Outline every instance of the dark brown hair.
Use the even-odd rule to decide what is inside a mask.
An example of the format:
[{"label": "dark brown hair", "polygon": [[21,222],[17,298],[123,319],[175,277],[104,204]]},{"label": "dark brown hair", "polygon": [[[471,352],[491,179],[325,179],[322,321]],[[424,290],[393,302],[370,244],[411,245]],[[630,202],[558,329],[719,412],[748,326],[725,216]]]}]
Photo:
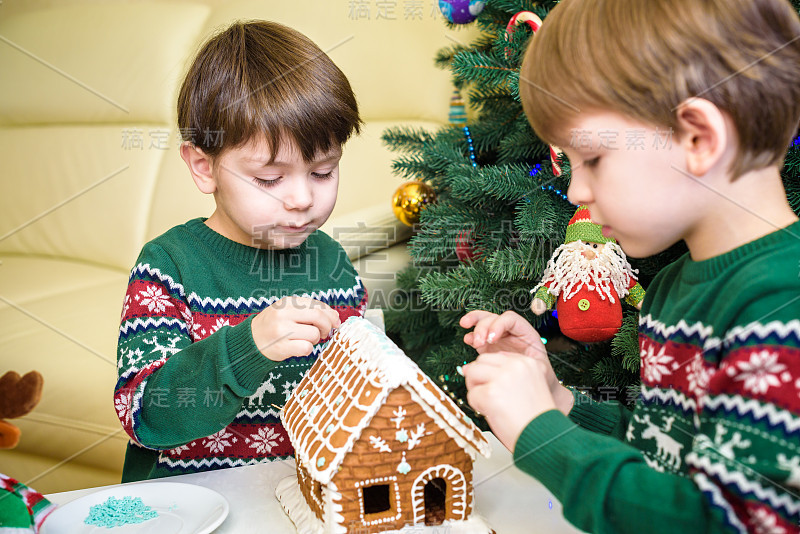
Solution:
[{"label": "dark brown hair", "polygon": [[191,142],[214,158],[226,149],[238,147],[263,137],[273,160],[285,141],[294,142],[305,161],[312,161],[317,155],[341,146],[355,133],[359,133],[361,123],[356,100],[347,78],[325,53],[309,39],[297,31],[277,23],[265,21],[237,22],[215,35],[203,45],[190,67],[181,87],[177,102],[178,124],[183,140]]},{"label": "dark brown hair", "polygon": [[530,42],[521,69],[519,86],[524,110],[538,136],[550,144],[563,144],[568,137],[568,130],[582,112],[612,111],[652,125],[671,127],[678,135],[677,111],[680,104],[696,96],[710,101],[733,118],[738,137],[738,150],[731,171],[734,178],[748,171],[781,163],[800,119],[800,18],[787,0],[567,0],[554,7]]}]

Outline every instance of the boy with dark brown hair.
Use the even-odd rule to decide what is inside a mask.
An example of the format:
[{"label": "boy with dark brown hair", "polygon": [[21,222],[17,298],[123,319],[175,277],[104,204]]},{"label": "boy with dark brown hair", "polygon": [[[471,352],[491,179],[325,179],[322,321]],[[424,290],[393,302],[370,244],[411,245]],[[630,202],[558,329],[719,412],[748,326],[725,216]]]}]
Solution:
[{"label": "boy with dark brown hair", "polygon": [[356,101],[346,77],[318,47],[302,34],[274,22],[236,22],[203,45],[185,77],[178,99],[178,124],[184,140],[180,152],[200,192],[213,195],[217,209],[207,218],[198,218],[176,227],[145,245],[132,271],[125,299],[118,346],[118,378],[114,400],[119,419],[130,437],[123,474],[123,482],[249,464],[287,457],[293,452],[279,418],[279,410],[317,356],[323,340],[350,315],[364,315],[366,291],[342,247],[318,228],[328,219],[336,202],[342,146],[361,124]]},{"label": "boy with dark brown hair", "polygon": [[[464,369],[470,405],[484,414],[499,439],[513,452],[516,465],[542,482],[562,502],[566,518],[584,531],[617,533],[662,532],[799,532],[800,513],[800,223],[787,201],[779,170],[800,119],[800,19],[786,0],[564,0],[551,11],[529,46],[520,73],[520,92],[525,112],[540,139],[563,148],[571,163],[570,202],[586,206],[606,237],[615,237],[626,254],[645,258],[684,240],[690,252],[660,272],[647,289],[640,316],[641,394],[633,412],[614,402],[597,402],[558,383],[537,332],[513,311],[499,316],[482,311],[467,313],[460,325],[475,329],[464,338],[482,354]],[[642,144],[627,144],[631,136],[644,140]]]}]

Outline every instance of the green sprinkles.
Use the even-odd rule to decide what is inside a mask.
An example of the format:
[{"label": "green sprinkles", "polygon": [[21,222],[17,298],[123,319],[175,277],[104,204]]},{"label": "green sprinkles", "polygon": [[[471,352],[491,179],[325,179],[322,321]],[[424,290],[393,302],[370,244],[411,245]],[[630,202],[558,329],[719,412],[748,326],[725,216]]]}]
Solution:
[{"label": "green sprinkles", "polygon": [[110,528],[122,526],[129,524],[138,524],[158,517],[158,512],[143,503],[140,497],[134,497],[126,496],[120,499],[109,497],[104,503],[92,506],[89,511],[89,515],[84,519],[84,523],[88,525]]}]

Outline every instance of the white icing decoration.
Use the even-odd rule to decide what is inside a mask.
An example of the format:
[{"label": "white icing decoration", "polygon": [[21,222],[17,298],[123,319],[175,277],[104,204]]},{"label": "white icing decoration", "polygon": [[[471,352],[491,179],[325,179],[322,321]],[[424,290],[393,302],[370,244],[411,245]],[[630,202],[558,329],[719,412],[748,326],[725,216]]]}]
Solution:
[{"label": "white icing decoration", "polygon": [[402,429],[403,430],[398,430],[396,433],[396,440],[400,442],[401,443],[405,443],[408,439],[408,434],[406,430]]},{"label": "white icing decoration", "polygon": [[401,405],[392,413],[396,416],[391,419],[396,425],[399,430],[401,424],[404,419],[407,412],[405,410]]},{"label": "white icing decoration", "polygon": [[320,467],[324,466],[325,464],[325,459],[324,457],[320,457],[317,461],[317,466]]},{"label": "white icing decoration", "polygon": [[466,519],[466,507],[471,489],[467,485],[464,475],[459,469],[449,465],[438,465],[429,468],[418,476],[412,486],[412,504],[414,515],[413,523],[423,523],[425,518],[424,488],[427,483],[436,478],[441,478],[445,480],[449,505],[451,512],[456,518],[461,520]]},{"label": "white icing decoration", "polygon": [[329,434],[333,432],[334,428],[334,425],[332,424],[327,427],[326,432],[327,433]]},{"label": "white icing decoration", "polygon": [[410,438],[408,442],[408,450],[412,450],[415,446],[419,444],[423,436],[431,433],[425,433],[425,426],[423,422],[417,425],[416,430],[412,431]]},{"label": "white icing decoration", "polygon": [[339,395],[336,399],[335,402],[336,406],[341,405],[344,400],[344,396],[343,395]]},{"label": "white icing decoration", "polygon": [[391,448],[388,445],[382,438],[374,436],[369,436],[369,440],[373,447],[377,449],[381,452],[392,452]]},{"label": "white icing decoration", "polygon": [[408,474],[411,470],[411,466],[407,463],[406,459],[405,452],[403,452],[401,461],[397,468],[397,471],[404,475]]}]

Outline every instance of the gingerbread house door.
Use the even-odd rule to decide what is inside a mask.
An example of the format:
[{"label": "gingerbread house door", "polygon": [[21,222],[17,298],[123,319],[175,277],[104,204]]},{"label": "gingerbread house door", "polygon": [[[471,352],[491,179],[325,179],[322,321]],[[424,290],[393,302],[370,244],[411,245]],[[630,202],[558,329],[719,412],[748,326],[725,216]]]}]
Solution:
[{"label": "gingerbread house door", "polygon": [[415,524],[437,525],[446,520],[464,520],[467,507],[467,491],[465,477],[459,469],[448,465],[440,465],[428,469],[418,476],[412,487],[412,502]]}]

